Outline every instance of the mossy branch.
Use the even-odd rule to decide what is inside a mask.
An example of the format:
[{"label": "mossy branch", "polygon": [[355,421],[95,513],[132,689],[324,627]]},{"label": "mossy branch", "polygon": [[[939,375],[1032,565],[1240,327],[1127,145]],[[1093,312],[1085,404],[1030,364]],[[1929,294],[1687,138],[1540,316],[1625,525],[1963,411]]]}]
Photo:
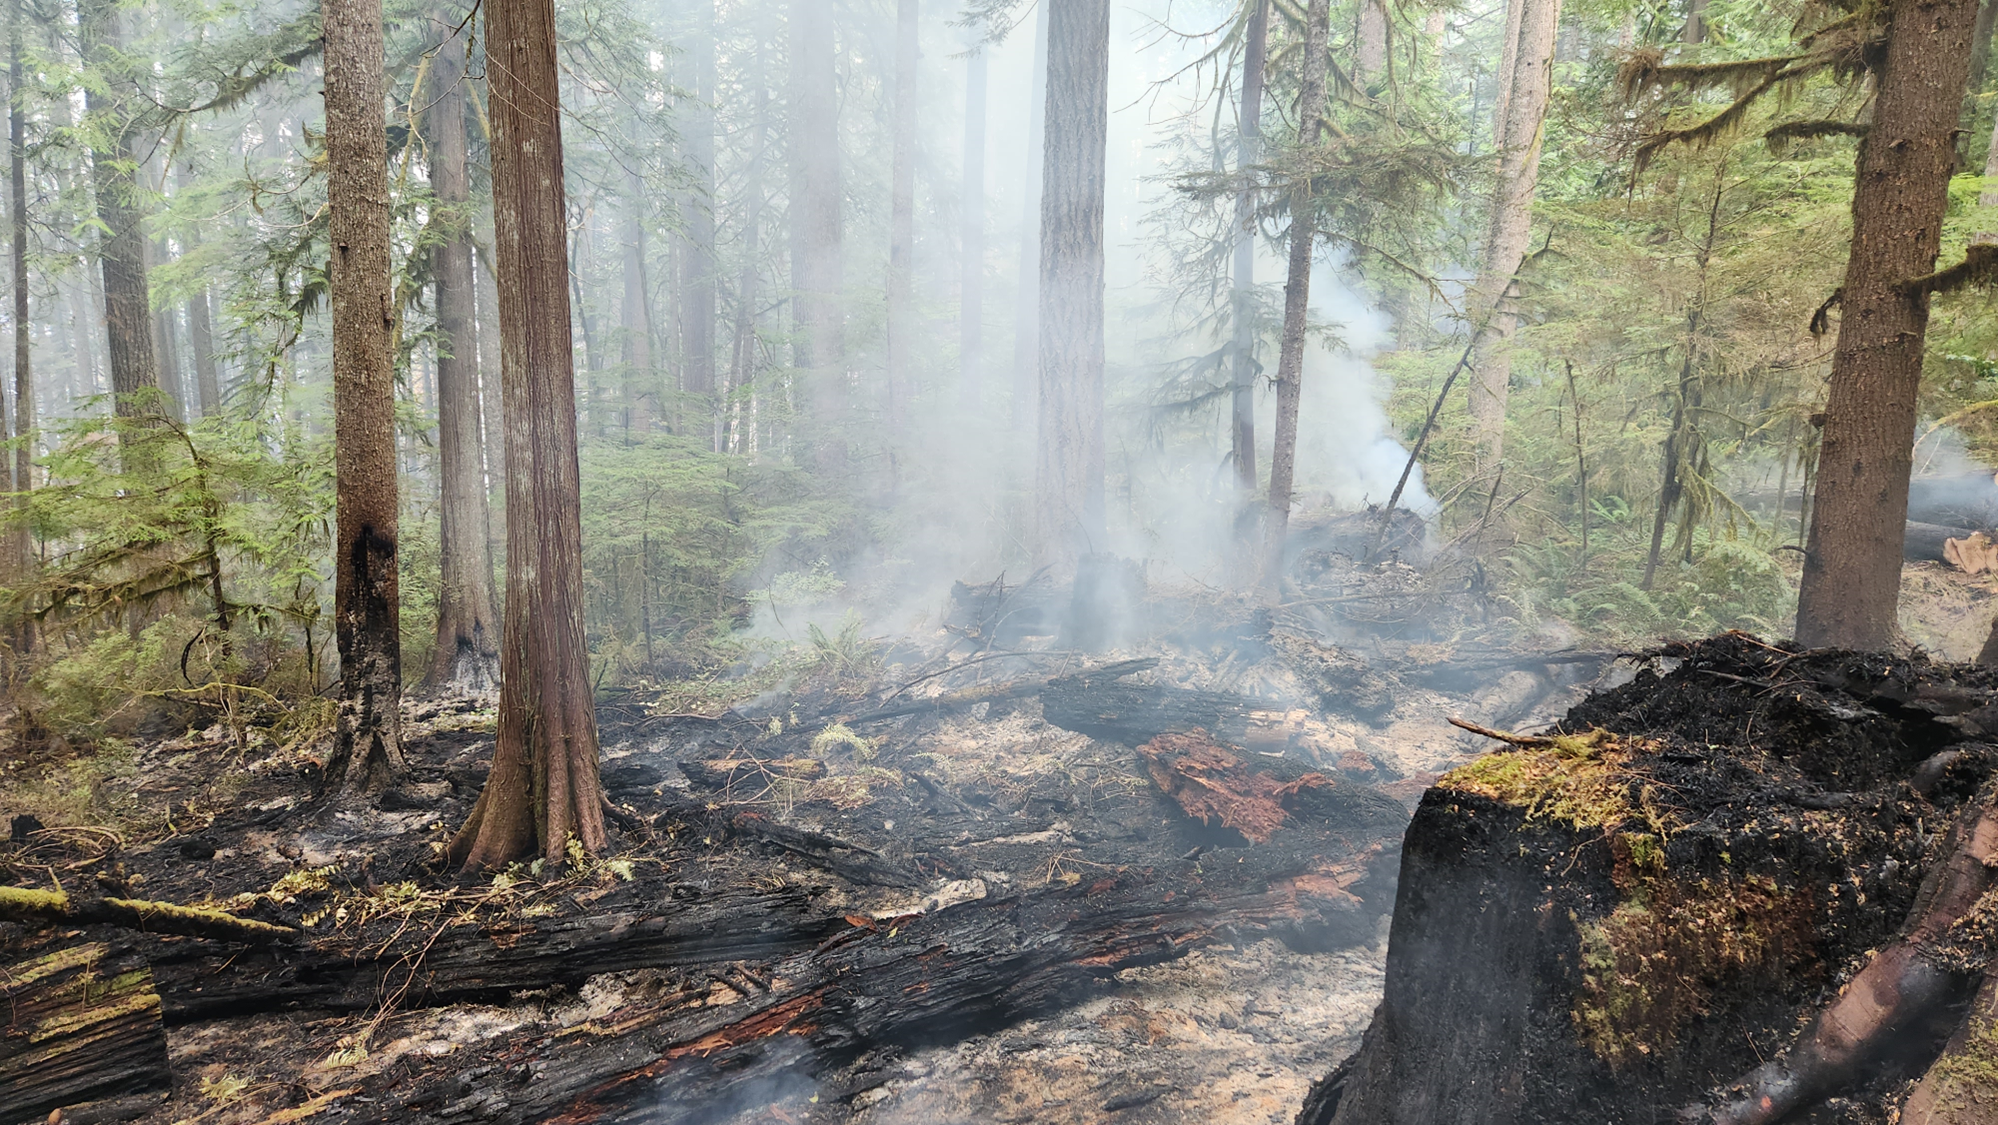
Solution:
[{"label": "mossy branch", "polygon": [[1967,247],[1963,260],[1945,269],[1897,284],[1895,289],[1903,295],[1911,298],[1952,292],[1971,286],[1987,286],[1998,280],[1998,244],[1973,244]]},{"label": "mossy branch", "polygon": [[238,917],[216,909],[184,906],[167,902],[116,898],[77,900],[63,892],[0,886],[0,919],[29,925],[102,923],[140,931],[264,945],[295,940],[301,932],[292,928]]}]

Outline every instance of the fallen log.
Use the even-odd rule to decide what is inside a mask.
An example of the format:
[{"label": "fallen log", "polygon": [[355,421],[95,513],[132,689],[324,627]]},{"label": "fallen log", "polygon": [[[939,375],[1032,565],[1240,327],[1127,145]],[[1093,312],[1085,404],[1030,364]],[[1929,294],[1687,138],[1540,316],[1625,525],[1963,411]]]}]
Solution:
[{"label": "fallen log", "polygon": [[[1045,679],[1031,679],[975,686],[924,699],[912,699],[845,718],[846,723],[864,723],[917,714],[942,713],[968,709],[979,704],[1027,698],[1042,694],[1051,687],[1075,680],[1077,676],[1069,675]],[[1128,660],[1102,666],[1082,675],[1092,682],[1106,682],[1157,667],[1161,659],[1152,657]]]},{"label": "fallen log", "polygon": [[[0,1121],[77,1120],[85,1114],[53,1116],[55,1111],[85,1103],[127,1099],[147,1091],[165,1089],[171,1082],[160,1000],[146,961],[133,946],[91,942],[60,946],[51,940],[28,955],[0,968],[0,1011],[4,1011],[4,1028],[0,1028]],[[156,1098],[126,1105],[137,1112],[92,1116],[98,1120],[123,1120],[150,1108]]]},{"label": "fallen log", "polygon": [[238,917],[213,908],[191,907],[164,902],[118,898],[74,898],[66,893],[0,886],[0,920],[32,925],[71,924],[107,924],[142,932],[195,937],[219,941],[265,944],[295,940],[300,932],[292,928]]},{"label": "fallen log", "polygon": [[824,763],[815,759],[801,758],[763,759],[741,757],[724,759],[687,760],[679,762],[679,768],[693,786],[704,790],[722,792],[749,787],[764,789],[778,781],[810,781],[823,778],[827,772]]},{"label": "fallen log", "polygon": [[1923,561],[1948,562],[1949,544],[1952,540],[1966,540],[1978,532],[1977,528],[1926,523],[1911,520],[1905,524],[1903,558],[1907,561]]}]

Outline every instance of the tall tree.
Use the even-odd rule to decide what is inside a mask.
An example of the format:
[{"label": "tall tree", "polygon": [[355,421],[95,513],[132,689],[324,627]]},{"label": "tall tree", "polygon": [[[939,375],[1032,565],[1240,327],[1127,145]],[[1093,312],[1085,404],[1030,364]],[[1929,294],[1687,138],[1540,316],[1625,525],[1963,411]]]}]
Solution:
[{"label": "tall tree", "polygon": [[1360,0],[1354,62],[1356,78],[1363,86],[1379,76],[1386,70],[1390,36],[1390,20],[1385,0]]},{"label": "tall tree", "polygon": [[115,411],[123,418],[157,413],[158,405],[150,399],[160,388],[153,344],[145,238],[141,226],[144,215],[137,146],[142,129],[136,87],[125,67],[120,9],[117,0],[79,0],[79,17],[85,63],[100,72],[97,80],[86,83],[86,108],[93,122],[91,159],[95,209],[100,231],[97,250],[102,278],[108,354]]},{"label": "tall tree", "polygon": [[1481,269],[1474,290],[1473,328],[1475,335],[1470,401],[1480,470],[1496,473],[1503,456],[1504,427],[1511,375],[1510,341],[1518,325],[1513,280],[1525,259],[1531,236],[1531,211],[1537,187],[1545,115],[1551,89],[1553,55],[1561,0],[1507,0],[1507,53],[1501,64],[1499,102],[1493,121],[1498,165]]},{"label": "tall tree", "polygon": [[[210,302],[211,292],[207,285],[196,289],[186,302],[186,310],[189,344],[189,364],[193,378],[196,405],[202,416],[212,415],[220,409],[221,395],[212,326]],[[192,186],[195,178],[193,170],[185,161],[177,166],[177,188],[183,192]],[[192,253],[202,243],[198,232],[191,230],[185,235],[188,252]]]},{"label": "tall tree", "polygon": [[974,43],[967,56],[961,249],[960,338],[960,402],[968,408],[977,409],[984,399],[983,374],[983,308],[985,257],[985,155],[987,123],[988,52],[982,43]]},{"label": "tall tree", "polygon": [[1269,0],[1253,0],[1246,25],[1238,127],[1238,173],[1243,180],[1237,200],[1233,276],[1233,337],[1231,417],[1232,457],[1238,485],[1246,492],[1253,492],[1258,484],[1255,438],[1254,386],[1256,371],[1256,313],[1254,296],[1255,226],[1256,193],[1250,181],[1251,169],[1260,161],[1261,123],[1268,29]]},{"label": "tall tree", "polygon": [[1045,141],[1049,11],[1052,0],[1035,4],[1036,25],[1028,110],[1028,144],[1023,165],[1023,198],[1022,235],[1016,299],[1011,422],[1014,430],[1024,429],[1034,413],[1033,404],[1039,369],[1039,276],[1041,252]]},{"label": "tall tree", "polygon": [[716,91],[715,0],[693,0],[694,29],[687,46],[692,72],[694,101],[683,128],[684,156],[695,185],[685,219],[685,241],[682,254],[681,325],[683,348],[683,390],[692,397],[698,417],[698,428],[704,433],[714,426],[716,368],[714,340],[717,304],[716,227],[713,206],[715,183],[715,123],[711,103]]},{"label": "tall tree", "polygon": [[436,365],[440,491],[440,577],[435,651],[425,684],[433,690],[462,694],[487,692],[497,687],[499,632],[488,529],[489,513],[480,420],[480,375],[471,232],[466,70],[470,34],[457,32],[463,15],[441,8],[430,18],[429,25],[447,37],[434,54],[425,125],[431,150],[429,173],[443,236],[433,253],[437,326]]},{"label": "tall tree", "polygon": [[1329,35],[1329,0],[1309,0],[1302,53],[1298,114],[1300,163],[1291,189],[1289,243],[1283,324],[1276,381],[1277,403],[1269,488],[1269,511],[1266,531],[1264,584],[1274,591],[1280,579],[1294,479],[1295,453],[1310,291],[1310,273],[1316,238],[1315,217],[1316,204],[1310,172],[1312,153],[1320,138],[1326,105],[1327,50]]},{"label": "tall tree", "polygon": [[598,763],[598,743],[583,617],[580,499],[572,335],[567,283],[560,83],[553,0],[486,0],[496,272],[500,280],[501,379],[506,431],[508,548],[501,693],[493,764],[485,787],[470,816],[447,849],[447,859],[474,868],[491,868],[535,853],[560,864],[573,838],[584,851],[598,854],[607,846]]},{"label": "tall tree", "polygon": [[1883,649],[1894,637],[1913,442],[1931,288],[1918,282],[1935,267],[1954,156],[1954,132],[1967,75],[1976,0],[1892,0],[1884,55],[1876,73],[1873,118],[1859,148],[1850,258],[1840,296],[1840,312],[1798,608],[1797,639],[1807,645]]},{"label": "tall tree", "polygon": [[846,465],[846,383],[842,292],[842,198],[832,6],[820,0],[790,0],[790,193],[791,263],[797,366],[804,371],[810,414],[807,437],[819,468],[836,477]]},{"label": "tall tree", "polygon": [[1040,258],[1039,423],[1036,483],[1040,549],[1046,557],[1066,563],[1103,549],[1105,450],[1103,415],[1105,260],[1105,204],[1108,102],[1109,0],[1045,0],[1049,22]]},{"label": "tall tree", "polygon": [[888,415],[891,440],[900,439],[903,404],[908,394],[910,347],[916,326],[912,308],[915,180],[920,0],[897,0],[892,121],[890,252],[887,291]]},{"label": "tall tree", "polygon": [[[26,516],[29,491],[33,488],[32,465],[32,436],[35,428],[34,389],[31,368],[32,338],[29,301],[28,252],[29,229],[26,196],[25,120],[22,29],[25,0],[14,0],[9,22],[9,153],[14,342],[14,385],[15,405],[12,431],[15,442],[12,465],[15,514],[7,531],[12,565],[6,579],[17,586],[25,586],[33,572],[34,558],[31,531]],[[23,651],[31,644],[33,632],[25,613],[16,646]]]},{"label": "tall tree", "polygon": [[399,501],[395,441],[393,339],[395,316],[391,279],[385,88],[385,50],[380,0],[326,0],[323,4],[325,93],[336,468],[335,627],[343,690],[334,748],[324,772],[328,794],[347,795],[382,791],[404,771],[399,719],[401,682],[397,553]]},{"label": "tall tree", "polygon": [[644,220],[645,185],[642,176],[633,169],[626,177],[625,233],[621,266],[622,294],[620,316],[623,337],[621,361],[626,370],[625,403],[627,429],[640,437],[650,433],[659,399],[651,345],[653,328],[646,274],[646,234]]}]

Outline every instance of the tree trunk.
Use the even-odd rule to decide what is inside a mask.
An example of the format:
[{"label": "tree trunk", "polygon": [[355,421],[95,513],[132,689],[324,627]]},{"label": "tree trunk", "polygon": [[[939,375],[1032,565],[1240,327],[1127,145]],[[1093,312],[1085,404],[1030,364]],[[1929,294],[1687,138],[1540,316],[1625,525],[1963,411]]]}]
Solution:
[{"label": "tree trunk", "polygon": [[1355,76],[1359,85],[1366,86],[1386,70],[1389,46],[1389,18],[1385,0],[1361,0],[1355,55]]},{"label": "tree trunk", "polygon": [[1704,43],[1706,32],[1706,24],[1705,13],[1708,0],[1688,0],[1687,11],[1687,20],[1682,30],[1681,40],[1690,46]]},{"label": "tree trunk", "polygon": [[640,437],[650,434],[659,397],[651,345],[652,326],[644,271],[645,235],[643,212],[645,187],[642,178],[634,171],[628,175],[622,274],[621,327],[623,336],[621,360],[625,368],[625,406],[629,433]]},{"label": "tree trunk", "polygon": [[[481,437],[478,353],[470,217],[470,192],[466,103],[466,66],[469,41],[453,37],[438,49],[431,68],[435,86],[428,98],[427,128],[432,149],[430,172],[432,190],[444,213],[445,240],[434,252],[438,341],[436,363],[440,492],[440,579],[435,651],[425,686],[452,694],[483,694],[497,688],[499,632],[488,530],[488,504]],[[438,9],[428,22],[433,30],[448,36],[463,17],[451,9]]]},{"label": "tree trunk", "polygon": [[86,111],[101,122],[99,136],[110,135],[109,147],[93,149],[91,157],[96,216],[102,227],[98,244],[114,408],[120,417],[135,418],[159,414],[159,378],[153,346],[144,237],[141,229],[143,196],[137,173],[138,114],[123,103],[121,92],[129,92],[131,84],[118,73],[123,47],[119,8],[114,0],[82,0],[79,13],[85,62],[105,69],[107,81],[93,82],[86,87]]},{"label": "tree trunk", "polygon": [[1471,310],[1476,337],[1470,398],[1480,472],[1496,472],[1503,458],[1504,427],[1511,372],[1509,342],[1517,326],[1517,309],[1511,283],[1525,258],[1531,234],[1531,210],[1536,190],[1544,119],[1551,87],[1551,73],[1560,0],[1509,0],[1508,35],[1514,48],[1501,66],[1501,88],[1494,129],[1498,158],[1497,180],[1486,239],[1486,251]]},{"label": "tree trunk", "polygon": [[1966,89],[1968,96],[1966,126],[1974,117],[1975,98],[1982,93],[1986,78],[1994,31],[1998,29],[1998,3],[1986,2],[1980,6],[1972,34],[1971,51]]},{"label": "tree trunk", "polygon": [[[1269,488],[1269,512],[1265,547],[1264,586],[1273,593],[1279,589],[1292,495],[1303,356],[1306,340],[1311,261],[1315,242],[1314,212],[1315,201],[1309,176],[1300,174],[1291,191],[1288,273],[1285,288],[1285,310],[1276,383],[1277,406]],[[1318,144],[1326,101],[1326,52],[1329,35],[1329,0],[1309,0],[1301,69],[1299,111],[1299,148],[1307,153]]]},{"label": "tree trunk", "polygon": [[[25,112],[23,102],[22,28],[25,0],[14,0],[9,23],[9,90],[17,94],[10,99],[9,144],[12,278],[13,282],[14,355],[13,478],[15,514],[7,532],[12,565],[7,577],[10,585],[24,589],[32,578],[35,561],[31,531],[26,515],[29,492],[34,488],[32,461],[35,414],[31,364],[32,322],[29,317],[28,228],[25,167]],[[34,635],[32,619],[24,612],[16,640],[17,652],[31,649]]]},{"label": "tree trunk", "polygon": [[559,84],[553,0],[486,0],[497,275],[501,278],[500,319],[507,472],[507,588],[498,727],[491,774],[474,810],[447,850],[450,861],[487,869],[534,854],[560,864],[572,837],[590,854],[606,848],[596,726],[583,621],[579,477],[572,346],[564,245],[565,213]]},{"label": "tree trunk", "polygon": [[1040,387],[1037,475],[1039,547],[1044,556],[1065,564],[1104,549],[1105,444],[1103,422],[1105,242],[1104,222],[1108,100],[1109,0],[1049,0],[1049,39],[1040,259]]},{"label": "tree trunk", "polygon": [[798,367],[803,371],[808,415],[803,421],[804,438],[819,469],[837,479],[847,463],[847,404],[842,303],[842,226],[833,9],[821,0],[791,0],[790,149],[791,252]]},{"label": "tree trunk", "polygon": [[385,48],[380,0],[328,0],[323,4],[326,126],[336,468],[335,627],[343,690],[335,744],[324,773],[326,793],[337,797],[381,792],[405,771],[399,720],[401,681],[397,555],[399,504],[395,440],[393,338],[396,317],[391,289],[390,228],[385,120]]},{"label": "tree trunk", "polygon": [[192,366],[195,374],[199,411],[204,416],[210,416],[218,412],[221,406],[221,393],[211,318],[210,291],[203,287],[188,299],[187,312]]},{"label": "tree trunk", "polygon": [[985,156],[987,124],[988,55],[983,45],[974,45],[966,61],[966,112],[964,146],[963,222],[961,240],[960,403],[974,412],[983,405],[983,306],[985,259]]},{"label": "tree trunk", "polygon": [[920,0],[898,0],[895,42],[895,70],[891,128],[892,140],[890,246],[887,292],[887,409],[891,467],[896,463],[895,448],[902,435],[902,418],[910,384],[909,353],[916,326],[912,310],[915,172]]},{"label": "tree trunk", "polygon": [[[683,390],[691,397],[701,432],[711,433],[714,423],[716,289],[716,229],[714,213],[715,167],[714,117],[710,104],[715,92],[715,0],[695,0],[695,29],[688,42],[695,100],[683,132],[685,157],[696,186],[685,219],[681,325],[684,357]],[[642,257],[638,264],[642,279],[644,266]]]},{"label": "tree trunk", "polygon": [[1036,415],[1035,398],[1039,370],[1040,296],[1039,290],[1042,230],[1042,206],[1047,89],[1048,33],[1050,2],[1036,4],[1036,33],[1029,99],[1028,145],[1023,164],[1023,198],[1022,235],[1016,299],[1011,427],[1018,432]]},{"label": "tree trunk", "polygon": [[506,547],[505,502],[506,451],[500,380],[500,336],[497,289],[491,256],[475,244],[473,249],[476,355],[480,389],[482,449],[485,469],[488,557],[498,563]]},{"label": "tree trunk", "polygon": [[1926,291],[1904,292],[1899,284],[1929,273],[1935,265],[1954,157],[1953,134],[1966,77],[1976,0],[1894,0],[1885,57],[1877,75],[1873,122],[1860,147],[1853,205],[1853,235],[1830,383],[1810,533],[1799,598],[1796,639],[1808,645],[1874,649],[1887,647],[1894,635],[1914,430],[1930,300]]},{"label": "tree trunk", "polygon": [[[173,312],[171,308],[161,308],[152,313],[152,328],[155,352],[158,364],[160,388],[169,416],[177,420],[185,421],[192,417],[180,370]],[[158,263],[168,262],[168,254],[163,241],[155,244]]]},{"label": "tree trunk", "polygon": [[1254,269],[1256,230],[1256,194],[1250,185],[1251,170],[1260,160],[1260,136],[1268,26],[1269,0],[1254,0],[1247,22],[1239,117],[1238,173],[1243,181],[1237,202],[1233,276],[1233,335],[1231,420],[1232,456],[1237,482],[1245,493],[1253,493],[1258,485],[1255,444],[1254,383],[1257,370],[1255,355],[1257,338],[1254,293]]}]

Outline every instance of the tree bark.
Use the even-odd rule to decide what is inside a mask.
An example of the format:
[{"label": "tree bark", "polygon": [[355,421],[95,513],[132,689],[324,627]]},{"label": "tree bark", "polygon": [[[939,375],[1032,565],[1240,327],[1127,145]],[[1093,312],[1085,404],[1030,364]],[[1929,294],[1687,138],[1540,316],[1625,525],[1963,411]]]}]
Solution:
[{"label": "tree bark", "polygon": [[984,401],[983,348],[983,310],[985,255],[985,155],[987,126],[988,56],[983,44],[975,44],[967,58],[961,249],[960,336],[960,403],[969,410],[977,411]]},{"label": "tree bark", "polygon": [[209,289],[204,288],[189,297],[187,311],[192,366],[195,373],[198,407],[202,416],[211,416],[220,410],[222,396],[216,358],[210,306],[211,296]]},{"label": "tree bark", "polygon": [[1254,382],[1257,371],[1254,278],[1256,227],[1256,194],[1250,182],[1251,170],[1260,160],[1261,123],[1268,28],[1269,0],[1253,0],[1246,28],[1239,120],[1238,172],[1243,181],[1237,201],[1233,277],[1233,338],[1231,419],[1232,455],[1238,486],[1246,493],[1253,493],[1259,483],[1255,445]]},{"label": "tree bark", "polygon": [[1355,77],[1363,87],[1386,70],[1389,46],[1389,18],[1385,0],[1361,0],[1355,54]]},{"label": "tree bark", "polygon": [[[473,251],[476,357],[479,376],[482,446],[485,468],[488,556],[498,563],[506,547],[505,504],[506,453],[500,377],[500,335],[496,279],[490,253],[474,244]],[[490,236],[485,244],[491,246]]]},{"label": "tree bark", "polygon": [[335,741],[324,775],[327,795],[341,797],[381,792],[407,770],[399,740],[401,676],[397,558],[399,503],[395,439],[393,339],[396,317],[391,289],[390,230],[385,119],[385,49],[380,0],[328,0],[323,4],[326,125],[336,469],[335,598],[334,619],[343,690]]},{"label": "tree bark", "polygon": [[[1303,357],[1306,340],[1311,261],[1315,242],[1315,200],[1309,176],[1301,168],[1291,193],[1288,271],[1285,289],[1285,310],[1276,383],[1277,407],[1270,476],[1263,584],[1272,593],[1279,588],[1291,505]],[[1299,149],[1308,154],[1318,144],[1326,101],[1326,52],[1329,35],[1329,0],[1311,0],[1307,9],[1301,72],[1299,110]]]},{"label": "tree bark", "polygon": [[1687,20],[1682,29],[1681,38],[1686,45],[1697,45],[1703,43],[1706,36],[1706,21],[1705,14],[1708,0],[1688,0],[1687,11]]},{"label": "tree bark", "polygon": [[[160,388],[169,416],[180,421],[185,421],[192,417],[180,369],[173,311],[170,307],[156,310],[152,315],[152,326],[155,354],[157,358]],[[161,263],[167,262],[169,258],[165,243],[161,241],[155,244],[156,260]]]},{"label": "tree bark", "polygon": [[501,379],[507,437],[507,588],[498,727],[491,774],[472,813],[447,850],[449,860],[475,869],[495,867],[535,853],[560,864],[572,837],[590,854],[606,848],[598,744],[583,618],[579,474],[570,311],[568,305],[559,74],[553,0],[486,0],[496,264],[500,279]]},{"label": "tree bark", "polygon": [[1930,299],[1926,291],[1904,292],[1900,284],[1933,271],[1954,157],[1953,134],[1967,73],[1975,0],[1895,0],[1890,9],[1888,45],[1877,77],[1873,123],[1859,149],[1851,252],[1841,298],[1841,318],[1830,382],[1809,538],[1798,605],[1797,640],[1813,647],[1885,648],[1894,636],[1914,430]]},{"label": "tree bark", "polygon": [[1103,403],[1105,254],[1104,223],[1108,98],[1109,0],[1048,0],[1049,40],[1040,256],[1039,425],[1037,472],[1039,547],[1045,557],[1066,565],[1105,548]]},{"label": "tree bark", "polygon": [[1011,427],[1021,431],[1036,414],[1035,399],[1039,367],[1040,304],[1039,275],[1041,253],[1049,15],[1050,2],[1036,4],[1036,27],[1029,102],[1028,145],[1023,164],[1023,198],[1022,234],[1016,298]]},{"label": "tree bark", "polygon": [[1531,234],[1531,210],[1536,190],[1544,119],[1551,87],[1551,70],[1560,9],[1560,0],[1510,0],[1507,7],[1509,55],[1502,63],[1500,97],[1494,124],[1498,168],[1483,265],[1473,296],[1474,314],[1489,313],[1472,324],[1476,334],[1470,402],[1480,472],[1495,473],[1503,458],[1504,427],[1511,371],[1509,342],[1517,328],[1517,306],[1510,282],[1524,261]]},{"label": "tree bark", "polygon": [[916,325],[912,311],[915,173],[920,0],[898,0],[895,42],[895,68],[891,126],[892,138],[890,246],[887,292],[887,408],[891,466],[895,461],[894,449],[902,435],[902,418],[909,391],[909,352]]},{"label": "tree bark", "polygon": [[[29,317],[28,230],[25,166],[25,112],[23,104],[22,25],[26,0],[14,0],[9,22],[9,152],[14,341],[13,485],[15,514],[7,533],[13,563],[7,580],[17,588],[25,588],[33,576],[35,559],[31,531],[26,515],[29,492],[34,488],[32,458],[35,423],[34,392],[31,364],[32,322]],[[26,652],[31,648],[34,636],[32,618],[24,612],[16,640],[17,651]]]},{"label": "tree bark", "polygon": [[131,92],[131,82],[119,72],[123,45],[119,9],[114,0],[82,0],[79,11],[85,63],[103,69],[103,79],[85,86],[86,110],[112,138],[108,147],[92,149],[91,158],[96,216],[103,229],[98,243],[114,409],[119,417],[134,418],[159,415],[159,376],[153,347],[143,230],[143,196],[137,173],[138,114],[124,104],[122,94]]},{"label": "tree bark", "polygon": [[834,475],[843,472],[847,459],[847,404],[842,300],[842,225],[834,30],[831,6],[820,0],[791,0],[790,147],[791,258],[797,366],[803,371],[809,416],[804,421],[805,439],[819,470]]},{"label": "tree bark", "polygon": [[[434,252],[438,341],[436,363],[440,492],[440,579],[435,651],[425,684],[432,690],[454,694],[483,694],[498,687],[499,620],[494,593],[481,428],[473,250],[470,235],[470,194],[466,91],[469,37],[444,42],[431,63],[434,86],[426,121],[432,152],[430,167],[431,187],[440,207],[445,239]],[[428,21],[434,30],[449,35],[463,16],[452,9],[441,8]]]},{"label": "tree bark", "polygon": [[[711,102],[716,92],[715,25],[714,0],[695,0],[695,27],[687,45],[692,71],[694,104],[684,129],[685,157],[696,186],[686,217],[686,234],[682,258],[681,325],[684,357],[683,390],[691,397],[701,430],[712,433],[715,415],[715,330],[717,299],[716,227],[713,207],[715,184],[715,125]],[[642,257],[637,264],[642,278],[644,266]]]}]

